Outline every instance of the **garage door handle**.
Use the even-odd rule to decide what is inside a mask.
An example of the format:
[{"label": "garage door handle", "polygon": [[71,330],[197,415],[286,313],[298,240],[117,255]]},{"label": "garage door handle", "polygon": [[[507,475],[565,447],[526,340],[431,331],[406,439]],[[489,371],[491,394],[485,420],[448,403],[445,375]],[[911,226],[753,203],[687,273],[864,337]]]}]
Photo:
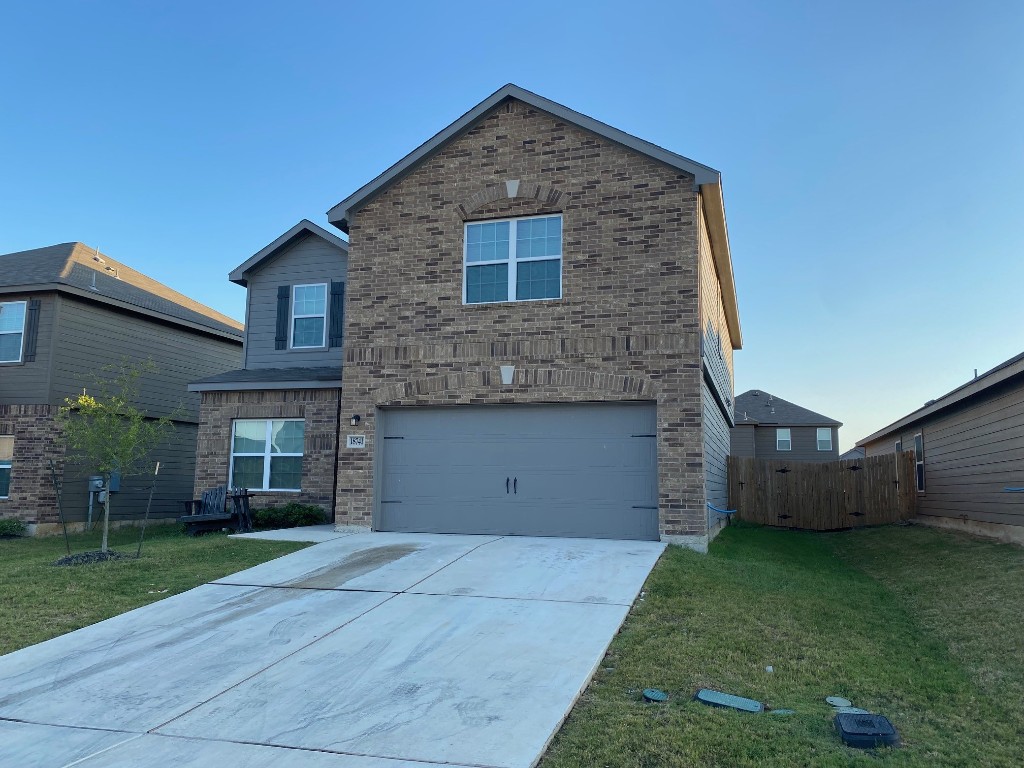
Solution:
[{"label": "garage door handle", "polygon": [[513,478],[513,493],[517,495],[517,478]]},{"label": "garage door handle", "polygon": [[509,488],[510,478],[508,477],[506,477],[506,494],[510,493],[509,492]]}]

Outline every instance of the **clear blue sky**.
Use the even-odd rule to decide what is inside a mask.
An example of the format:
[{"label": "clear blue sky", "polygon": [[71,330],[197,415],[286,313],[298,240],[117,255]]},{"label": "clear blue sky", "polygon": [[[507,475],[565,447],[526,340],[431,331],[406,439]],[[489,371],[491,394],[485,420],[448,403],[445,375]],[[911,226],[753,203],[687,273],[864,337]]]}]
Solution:
[{"label": "clear blue sky", "polygon": [[305,216],[324,224],[326,210],[505,83],[510,81],[722,171],[746,346],[736,357],[737,391],[758,387],[843,421],[842,448],[1024,348],[1024,2],[737,2],[435,3],[249,2],[98,3],[81,1],[7,4],[0,33],[0,253],[79,239],[230,315],[242,318],[244,290],[226,281],[228,271]]}]

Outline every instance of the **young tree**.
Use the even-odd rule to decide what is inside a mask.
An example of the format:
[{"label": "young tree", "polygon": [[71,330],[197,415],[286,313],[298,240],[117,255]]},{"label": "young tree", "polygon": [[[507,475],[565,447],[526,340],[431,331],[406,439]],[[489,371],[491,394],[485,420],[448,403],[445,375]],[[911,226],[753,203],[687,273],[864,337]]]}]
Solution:
[{"label": "young tree", "polygon": [[[170,417],[150,418],[136,406],[141,375],[157,372],[157,366],[151,361],[136,364],[124,359],[120,364],[105,366],[95,380],[95,396],[84,389],[80,395],[66,399],[58,414],[71,458],[83,461],[104,477],[107,489],[114,472],[126,477],[139,473],[147,457],[173,427]],[[101,551],[107,553],[111,495],[108,489],[104,508]]]}]

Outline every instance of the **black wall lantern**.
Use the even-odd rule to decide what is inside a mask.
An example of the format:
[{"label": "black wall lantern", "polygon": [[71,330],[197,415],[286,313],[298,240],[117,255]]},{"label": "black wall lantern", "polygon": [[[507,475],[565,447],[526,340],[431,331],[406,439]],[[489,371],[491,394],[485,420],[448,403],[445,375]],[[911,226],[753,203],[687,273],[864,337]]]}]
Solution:
[{"label": "black wall lantern", "polygon": [[359,415],[352,415],[350,421],[351,426],[356,427],[359,425],[361,418]]}]

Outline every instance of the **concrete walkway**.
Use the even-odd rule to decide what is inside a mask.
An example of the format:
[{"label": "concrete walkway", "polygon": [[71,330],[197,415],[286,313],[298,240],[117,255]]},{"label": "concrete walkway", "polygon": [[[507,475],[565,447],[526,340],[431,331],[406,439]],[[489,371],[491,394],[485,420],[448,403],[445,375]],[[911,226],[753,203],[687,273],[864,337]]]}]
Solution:
[{"label": "concrete walkway", "polygon": [[240,766],[246,768],[422,768],[441,764],[458,768],[527,768],[535,763],[593,673],[664,545],[650,542],[508,537],[334,532],[294,531],[291,536],[323,536],[320,544],[50,641],[0,657],[0,765],[52,767]]}]

